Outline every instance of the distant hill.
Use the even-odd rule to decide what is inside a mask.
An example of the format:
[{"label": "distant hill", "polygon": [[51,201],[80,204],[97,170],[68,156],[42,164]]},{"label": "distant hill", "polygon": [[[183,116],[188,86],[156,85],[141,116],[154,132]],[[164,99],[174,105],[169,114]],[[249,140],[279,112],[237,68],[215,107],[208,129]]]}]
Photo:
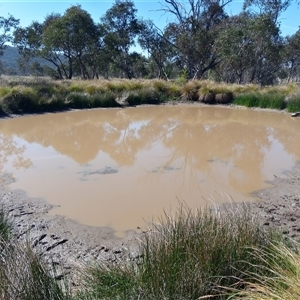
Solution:
[{"label": "distant hill", "polygon": [[4,52],[3,56],[0,57],[0,70],[2,74],[10,73],[16,73],[16,75],[19,71],[19,69],[17,63],[17,62],[20,57],[17,48],[12,47],[8,46],[7,49],[4,50]]},{"label": "distant hill", "polygon": [[[28,72],[21,71],[18,65],[18,60],[22,57],[19,53],[17,48],[15,47],[8,46],[4,51],[4,52],[3,56],[0,56],[0,74],[11,75],[29,75]],[[39,62],[42,66],[45,65],[52,67],[52,65],[48,62],[42,59],[36,59],[33,61],[35,61]]]}]

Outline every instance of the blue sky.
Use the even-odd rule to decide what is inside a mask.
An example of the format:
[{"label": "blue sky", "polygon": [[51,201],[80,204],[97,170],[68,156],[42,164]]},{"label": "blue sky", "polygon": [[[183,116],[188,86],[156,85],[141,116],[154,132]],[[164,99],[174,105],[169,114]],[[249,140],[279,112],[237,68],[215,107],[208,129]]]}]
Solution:
[{"label": "blue sky", "polygon": [[[28,25],[33,21],[37,21],[42,22],[47,14],[54,12],[63,14],[69,6],[80,4],[84,10],[88,11],[96,22],[105,14],[106,10],[110,8],[114,1],[102,0],[79,0],[75,1],[45,0],[0,0],[0,15],[5,17],[9,14],[13,15],[16,18],[20,19],[20,25],[24,27]],[[138,11],[138,16],[144,19],[152,19],[158,27],[164,28],[169,21],[172,20],[172,16],[159,11],[162,1],[156,0],[149,0],[145,1],[137,0],[135,4]],[[281,30],[284,36],[293,34],[299,29],[300,23],[300,6],[293,0],[291,5],[286,12],[280,16]],[[241,11],[243,1],[237,0],[232,0],[234,1],[227,6],[227,12],[230,14],[236,14]]]}]

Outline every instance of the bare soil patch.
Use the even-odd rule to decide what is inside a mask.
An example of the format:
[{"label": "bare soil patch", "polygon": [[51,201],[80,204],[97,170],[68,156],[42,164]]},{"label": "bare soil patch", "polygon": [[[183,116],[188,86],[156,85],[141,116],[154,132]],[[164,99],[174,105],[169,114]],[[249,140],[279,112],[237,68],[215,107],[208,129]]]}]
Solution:
[{"label": "bare soil patch", "polygon": [[274,176],[274,181],[270,182],[273,186],[273,187],[251,193],[252,196],[261,200],[261,201],[252,203],[254,210],[260,214],[264,226],[274,226],[279,229],[282,233],[299,241],[300,235],[300,164],[299,161],[292,170],[286,171],[279,177]]}]

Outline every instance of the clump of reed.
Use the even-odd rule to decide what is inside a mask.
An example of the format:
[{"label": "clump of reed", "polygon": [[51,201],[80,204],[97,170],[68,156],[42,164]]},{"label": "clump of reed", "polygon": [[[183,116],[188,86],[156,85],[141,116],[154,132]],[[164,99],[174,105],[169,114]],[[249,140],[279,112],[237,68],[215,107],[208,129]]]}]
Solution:
[{"label": "clump of reed", "polygon": [[270,108],[271,109],[282,109],[286,108],[285,96],[284,95],[280,93],[270,92],[259,92],[261,93],[255,92],[251,92],[249,93],[244,93],[236,96],[233,102],[234,104],[238,105],[242,105],[248,107]]},{"label": "clump of reed", "polygon": [[154,225],[143,237],[141,243],[141,258],[136,262],[121,262],[113,264],[102,264],[90,267],[86,271],[84,284],[91,295],[91,299],[200,299],[204,297],[214,296],[214,299],[226,299],[227,295],[221,293],[220,286],[230,286],[244,280],[244,274],[240,270],[247,269],[256,272],[258,259],[250,253],[249,248],[267,249],[272,246],[270,241],[278,241],[282,238],[273,230],[265,231],[246,205],[241,207],[235,207],[222,211],[214,211],[207,209],[194,211],[183,204],[175,215],[165,214],[160,223]]},{"label": "clump of reed", "polygon": [[[102,107],[117,107],[127,105],[156,104],[171,101],[197,101],[209,104],[228,104],[232,103],[249,107],[256,107],[278,109],[283,109],[287,108],[290,112],[300,111],[299,89],[296,85],[274,86],[262,87],[252,84],[243,85],[219,83],[208,80],[195,80],[179,83],[175,81],[153,80],[134,80],[118,79],[106,80],[102,79],[85,81],[76,79],[56,81],[45,78],[5,77],[1,77],[0,84],[0,115],[11,114],[38,113],[50,111],[59,111],[69,109],[80,109]],[[119,99],[125,100],[120,102]]]},{"label": "clump of reed", "polygon": [[293,112],[300,112],[300,92],[297,93],[289,97],[287,101],[287,110],[292,113]]}]

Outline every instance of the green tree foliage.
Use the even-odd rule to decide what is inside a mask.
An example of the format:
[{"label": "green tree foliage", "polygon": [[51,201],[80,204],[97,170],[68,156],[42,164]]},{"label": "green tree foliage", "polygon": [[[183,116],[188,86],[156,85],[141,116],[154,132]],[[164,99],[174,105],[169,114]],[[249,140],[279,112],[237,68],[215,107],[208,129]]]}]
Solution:
[{"label": "green tree foliage", "polygon": [[[0,56],[4,55],[5,48],[6,50],[8,46],[7,44],[13,41],[13,32],[19,24],[19,20],[15,19],[13,16],[9,15],[8,18],[0,17]],[[4,73],[11,75],[14,75],[14,70],[10,69],[7,65],[5,61],[4,62],[0,61],[0,75]]]},{"label": "green tree foliage", "polygon": [[87,64],[87,57],[92,56],[96,47],[97,48],[99,39],[100,33],[91,16],[79,6],[73,6],[66,10],[64,15],[54,20],[50,25],[45,27],[43,34],[43,42],[47,51],[56,53],[65,57],[68,67],[67,77],[71,79],[73,75],[73,70],[75,64],[79,67],[82,78],[87,79],[91,77]]},{"label": "green tree foliage", "polygon": [[91,65],[90,61],[101,47],[101,41],[100,43],[101,33],[100,28],[95,24],[90,15],[79,6],[71,6],[63,16],[56,14],[49,15],[43,23],[34,22],[29,26],[25,28],[20,28],[16,31],[14,41],[18,48],[25,58],[29,58],[38,56],[43,58],[52,63],[56,68],[58,78],[66,78],[71,79],[73,76],[73,71],[76,66],[79,70],[82,78],[87,79],[95,76],[95,69],[90,70]]},{"label": "green tree foliage", "polygon": [[287,74],[283,77],[286,77],[288,82],[289,82],[294,78],[299,78],[300,76],[300,28],[295,34],[291,36],[286,38],[286,41],[284,51],[284,66],[283,71]]},{"label": "green tree foliage", "polygon": [[0,55],[3,55],[3,52],[6,47],[8,42],[12,42],[13,38],[13,30],[18,26],[19,22],[19,20],[15,19],[13,16],[9,15],[8,18],[0,17]]},{"label": "green tree foliage", "polygon": [[138,39],[138,41],[143,50],[148,52],[149,58],[149,64],[154,63],[157,69],[156,76],[154,76],[160,79],[164,77],[167,81],[170,75],[167,69],[169,65],[172,61],[175,48],[172,46],[165,36],[161,34],[152,21],[144,22],[144,26],[143,30]]},{"label": "green tree foliage", "polygon": [[37,22],[32,22],[32,24],[25,28],[18,28],[15,32],[14,39],[14,43],[17,47],[22,57],[20,61],[23,69],[29,64],[31,58],[39,57],[51,63],[55,67],[56,71],[56,78],[63,79],[65,74],[66,79],[67,77],[67,73],[66,71],[63,57],[57,52],[52,49],[52,47],[46,47],[43,40],[45,31],[47,27],[51,25],[51,23],[60,18],[60,15],[56,14],[52,14],[47,16],[45,20],[42,24]]},{"label": "green tree foliage", "polygon": [[162,9],[165,13],[170,13],[175,17],[175,21],[169,24],[165,30],[165,35],[170,43],[176,48],[177,52],[176,58],[179,65],[188,71],[188,78],[191,79],[202,78],[208,70],[212,69],[218,65],[220,61],[214,46],[220,27],[219,27],[223,20],[227,18],[224,8],[231,0],[226,1],[204,0],[190,0],[187,2],[178,2],[174,0],[165,0],[166,5]]},{"label": "green tree foliage", "polygon": [[257,11],[258,14],[267,14],[270,19],[275,23],[277,23],[279,18],[280,14],[288,8],[292,2],[292,0],[245,0],[244,2],[243,9],[246,11],[252,10]]},{"label": "green tree foliage", "polygon": [[[132,0],[116,0],[100,19],[100,23],[96,24],[88,13],[79,6],[72,6],[62,15],[53,13],[47,16],[42,23],[34,22],[28,27],[15,29],[14,42],[22,55],[20,66],[28,73],[41,74],[46,70],[51,76],[61,79],[79,76],[84,79],[90,79],[102,76],[106,78],[110,76],[132,78],[140,77],[169,79],[179,77],[184,80],[208,78],[220,81],[247,83],[271,84],[280,78],[289,81],[300,74],[299,31],[291,37],[283,38],[280,31],[280,14],[288,8],[293,0],[244,0],[243,10],[238,14],[229,17],[225,9],[232,0],[164,0],[160,12],[167,14],[170,21],[164,29],[160,29],[150,20],[145,21],[137,18],[137,10]],[[17,26],[19,21],[10,16],[8,19],[0,18],[0,23],[3,33],[0,37],[0,56],[6,43],[12,40],[11,30]],[[38,64],[30,65],[38,57],[50,62],[53,68],[42,68]],[[135,47],[137,42],[144,52],[138,53]]]},{"label": "green tree foliage", "polygon": [[136,16],[137,10],[132,0],[116,0],[112,7],[107,11],[102,20],[106,30],[105,42],[107,49],[110,53],[110,62],[123,72],[125,76],[129,79],[133,78],[135,75],[133,71],[132,58],[130,51],[131,47],[135,45],[137,36],[142,32],[143,24]]},{"label": "green tree foliage", "polygon": [[260,14],[256,15],[245,12],[226,20],[225,24],[217,39],[216,44],[217,50],[220,56],[221,62],[219,70],[221,74],[220,76],[224,81],[242,83],[249,82],[254,83],[269,84],[273,82],[274,76],[280,67],[281,61],[280,57],[283,43],[279,33],[279,28],[268,14]]}]

